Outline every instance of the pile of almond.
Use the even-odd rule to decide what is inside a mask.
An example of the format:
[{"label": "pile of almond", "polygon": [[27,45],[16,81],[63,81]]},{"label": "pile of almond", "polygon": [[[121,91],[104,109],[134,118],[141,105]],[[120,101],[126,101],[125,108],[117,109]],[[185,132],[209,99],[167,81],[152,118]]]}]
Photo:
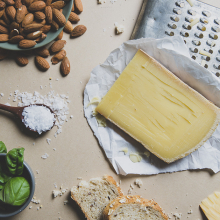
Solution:
[{"label": "pile of almond", "polygon": [[[60,70],[63,75],[67,75],[70,71],[70,64],[68,59],[66,56],[66,52],[63,48],[67,41],[62,40],[63,35],[63,31],[69,34],[71,38],[79,37],[85,33],[87,29],[84,25],[78,25],[74,28],[72,24],[76,24],[80,20],[79,15],[83,10],[83,6],[81,0],[75,0],[69,17],[67,21],[65,17],[62,13],[62,9],[68,0],[61,1],[47,0],[44,1],[40,0],[0,0],[0,42],[17,43],[20,48],[30,48],[36,45],[36,43],[40,42],[46,38],[47,34],[50,30],[57,31],[60,27],[64,27],[64,28],[55,40],[48,50],[46,47],[31,50],[36,55],[35,60],[36,65],[41,71],[46,71],[50,66],[46,59],[50,54],[53,55],[51,61],[53,65],[61,62]],[[27,52],[18,52],[15,57],[16,62],[21,66],[24,66],[28,64],[28,59]],[[8,56],[9,52],[2,49],[0,49],[0,61]]]}]

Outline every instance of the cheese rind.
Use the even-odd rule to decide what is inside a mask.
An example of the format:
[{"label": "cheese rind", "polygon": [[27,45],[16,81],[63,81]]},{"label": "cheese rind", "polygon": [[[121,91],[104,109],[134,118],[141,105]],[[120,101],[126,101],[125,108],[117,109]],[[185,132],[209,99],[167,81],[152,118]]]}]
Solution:
[{"label": "cheese rind", "polygon": [[151,57],[142,51],[140,49],[131,61],[96,108],[98,112],[118,126],[127,133],[145,146],[151,152],[163,160],[168,163],[172,162],[185,156],[197,149],[211,136],[218,124],[219,120],[219,109],[180,80],[164,67]]}]

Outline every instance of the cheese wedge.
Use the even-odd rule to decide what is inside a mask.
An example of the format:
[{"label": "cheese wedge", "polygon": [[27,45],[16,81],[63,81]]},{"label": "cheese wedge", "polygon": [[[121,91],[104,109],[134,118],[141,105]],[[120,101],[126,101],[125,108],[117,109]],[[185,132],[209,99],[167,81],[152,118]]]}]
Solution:
[{"label": "cheese wedge", "polygon": [[202,201],[200,205],[201,208],[208,219],[209,220],[219,220],[220,218],[220,192],[214,192],[214,193],[208,196],[209,197],[203,200]]},{"label": "cheese wedge", "polygon": [[219,109],[207,100],[201,95],[188,86],[159,63],[140,49],[125,69],[96,108],[97,111],[145,146],[151,152],[166,162],[170,163],[176,160],[184,157],[199,148],[212,134],[216,128],[219,122]]}]

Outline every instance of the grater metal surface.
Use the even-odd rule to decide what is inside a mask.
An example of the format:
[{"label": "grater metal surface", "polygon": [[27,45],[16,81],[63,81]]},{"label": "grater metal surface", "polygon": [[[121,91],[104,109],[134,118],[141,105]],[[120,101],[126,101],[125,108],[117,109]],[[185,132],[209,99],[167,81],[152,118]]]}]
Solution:
[{"label": "grater metal surface", "polygon": [[[144,37],[157,38],[170,37],[179,35],[183,36],[185,42],[189,49],[191,57],[197,62],[206,68],[218,77],[220,76],[220,9],[202,2],[195,0],[192,8],[186,0],[144,0],[141,11],[130,39],[138,39]],[[193,21],[196,25],[191,25]],[[207,55],[199,54],[203,53]]]}]

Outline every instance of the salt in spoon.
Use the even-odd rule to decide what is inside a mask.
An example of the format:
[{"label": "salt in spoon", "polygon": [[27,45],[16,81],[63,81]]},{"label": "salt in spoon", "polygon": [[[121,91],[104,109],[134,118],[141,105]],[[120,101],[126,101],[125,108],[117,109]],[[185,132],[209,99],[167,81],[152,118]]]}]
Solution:
[{"label": "salt in spoon", "polygon": [[39,133],[37,132],[39,131],[29,128],[31,127],[26,126],[23,119],[24,119],[24,116],[22,114],[25,108],[33,106],[42,106],[47,108],[54,116],[53,124],[51,128],[45,131],[42,132],[44,132],[49,131],[55,124],[55,115],[53,111],[49,106],[42,104],[34,104],[26,106],[20,107],[14,107],[6,105],[0,104],[0,109],[7,111],[14,114],[15,115],[21,120],[25,127],[31,131]]}]

